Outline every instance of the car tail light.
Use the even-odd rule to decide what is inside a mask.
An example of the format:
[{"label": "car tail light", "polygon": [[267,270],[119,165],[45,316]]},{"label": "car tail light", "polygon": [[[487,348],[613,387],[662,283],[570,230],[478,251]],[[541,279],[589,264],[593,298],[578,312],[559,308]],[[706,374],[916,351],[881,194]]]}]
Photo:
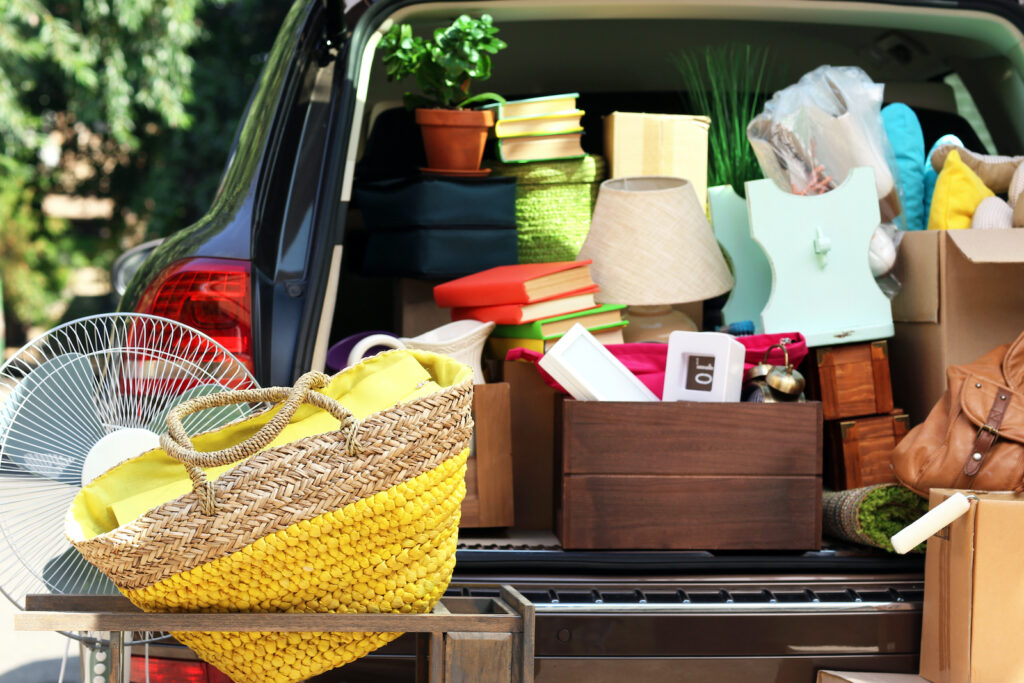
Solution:
[{"label": "car tail light", "polygon": [[163,270],[144,292],[135,312],[146,313],[178,321],[206,334],[222,345],[252,371],[253,367],[252,352],[251,280],[249,263],[244,261],[204,258],[196,258],[173,263]]},{"label": "car tail light", "polygon": [[[130,669],[130,683],[171,683],[231,683],[231,679],[212,666],[204,662],[198,661],[150,657],[142,655],[132,655]],[[149,675],[146,679],[147,665]]]}]

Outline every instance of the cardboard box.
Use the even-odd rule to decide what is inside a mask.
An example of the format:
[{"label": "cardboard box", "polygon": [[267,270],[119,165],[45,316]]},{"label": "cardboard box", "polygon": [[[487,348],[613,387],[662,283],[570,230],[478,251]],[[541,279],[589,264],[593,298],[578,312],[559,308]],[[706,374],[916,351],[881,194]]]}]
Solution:
[{"label": "cardboard box", "polygon": [[927,680],[917,675],[896,673],[862,672],[851,672],[822,670],[817,673],[817,683],[838,683],[842,682],[855,683],[928,683]]},{"label": "cardboard box", "polygon": [[945,390],[945,371],[948,365],[971,362],[996,346],[1014,341],[1024,327],[1024,230],[957,230],[953,231],[912,231],[903,234],[897,264],[897,276],[902,284],[902,290],[893,302],[895,336],[890,345],[894,400],[911,416],[911,425],[921,423]]},{"label": "cardboard box", "polygon": [[821,542],[821,461],[822,433],[821,404],[816,402],[779,404],[663,402],[652,403],[563,400],[559,414],[559,490],[556,499],[556,530],[565,549],[608,549],[739,550],[818,549]]},{"label": "cardboard box", "polygon": [[443,281],[439,280],[423,280],[408,278],[395,278],[394,312],[395,326],[391,329],[397,329],[400,336],[413,337],[451,322],[451,313],[449,308],[438,307],[433,297],[433,287]]},{"label": "cardboard box", "polygon": [[711,118],[704,116],[614,112],[604,118],[604,152],[609,164],[609,177],[660,175],[684,178],[692,184],[702,208],[707,211],[708,132]]},{"label": "cardboard box", "polygon": [[[1021,621],[1024,614],[1024,547],[1020,534],[1024,526],[1024,494],[971,492],[972,499],[969,511],[927,541],[920,674],[933,683],[971,683],[1018,680],[1024,675],[1024,652]],[[956,491],[949,489],[931,489],[929,506],[934,507]]]}]

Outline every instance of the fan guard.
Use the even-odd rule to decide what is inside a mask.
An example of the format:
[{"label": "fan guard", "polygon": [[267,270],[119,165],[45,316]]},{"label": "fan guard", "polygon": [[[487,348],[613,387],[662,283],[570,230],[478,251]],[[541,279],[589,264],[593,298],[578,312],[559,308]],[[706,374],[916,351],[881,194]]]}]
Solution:
[{"label": "fan guard", "polygon": [[[166,430],[165,420],[169,411],[182,400],[223,390],[258,388],[250,372],[225,347],[207,335],[180,323],[151,315],[118,313],[90,316],[55,327],[22,347],[0,369],[0,590],[22,610],[25,596],[32,593],[117,594],[112,581],[83,559],[64,537],[64,520],[71,501],[86,482],[122,460],[154,447],[157,433]],[[182,424],[191,435],[208,431],[267,407],[263,403],[206,410],[186,417]]]}]

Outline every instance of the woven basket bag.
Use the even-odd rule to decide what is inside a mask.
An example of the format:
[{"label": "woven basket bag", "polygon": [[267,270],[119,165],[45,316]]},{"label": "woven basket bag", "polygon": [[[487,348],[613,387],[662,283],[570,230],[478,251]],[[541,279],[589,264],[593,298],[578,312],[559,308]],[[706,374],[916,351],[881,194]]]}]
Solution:
[{"label": "woven basket bag", "polygon": [[[331,378],[318,372],[302,376],[294,387],[223,392],[183,402],[171,414],[159,448],[115,467],[80,492],[68,515],[68,537],[83,555],[106,574],[133,603],[148,612],[428,612],[443,595],[452,575],[472,422],[472,369],[445,357],[423,351],[399,350],[379,354]],[[398,637],[400,633],[311,633],[180,632],[173,635],[238,683],[301,681],[356,659]],[[184,463],[193,490],[154,507],[129,522],[95,535],[85,532],[81,520],[90,514],[103,518],[89,488],[142,459]],[[358,418],[330,394],[354,371],[364,380],[343,398],[375,391],[373,365],[408,361],[410,355],[430,371],[430,385],[414,376],[404,379],[413,398]],[[253,402],[284,403],[257,415],[190,439],[181,426],[183,416],[214,406]],[[330,425],[327,430],[281,444],[281,433],[300,419]],[[210,468],[235,464],[213,481]],[[211,443],[229,446],[210,451]]]}]

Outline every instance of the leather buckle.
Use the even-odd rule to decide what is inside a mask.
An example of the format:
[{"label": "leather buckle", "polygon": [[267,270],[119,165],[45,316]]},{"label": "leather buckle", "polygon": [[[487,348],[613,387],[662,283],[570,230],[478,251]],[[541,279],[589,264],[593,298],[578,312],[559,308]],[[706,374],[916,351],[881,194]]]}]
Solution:
[{"label": "leather buckle", "polygon": [[988,424],[984,424],[979,427],[976,435],[976,439],[980,437],[983,431],[992,434],[994,438],[999,438],[1000,434],[999,430],[995,427]]}]

